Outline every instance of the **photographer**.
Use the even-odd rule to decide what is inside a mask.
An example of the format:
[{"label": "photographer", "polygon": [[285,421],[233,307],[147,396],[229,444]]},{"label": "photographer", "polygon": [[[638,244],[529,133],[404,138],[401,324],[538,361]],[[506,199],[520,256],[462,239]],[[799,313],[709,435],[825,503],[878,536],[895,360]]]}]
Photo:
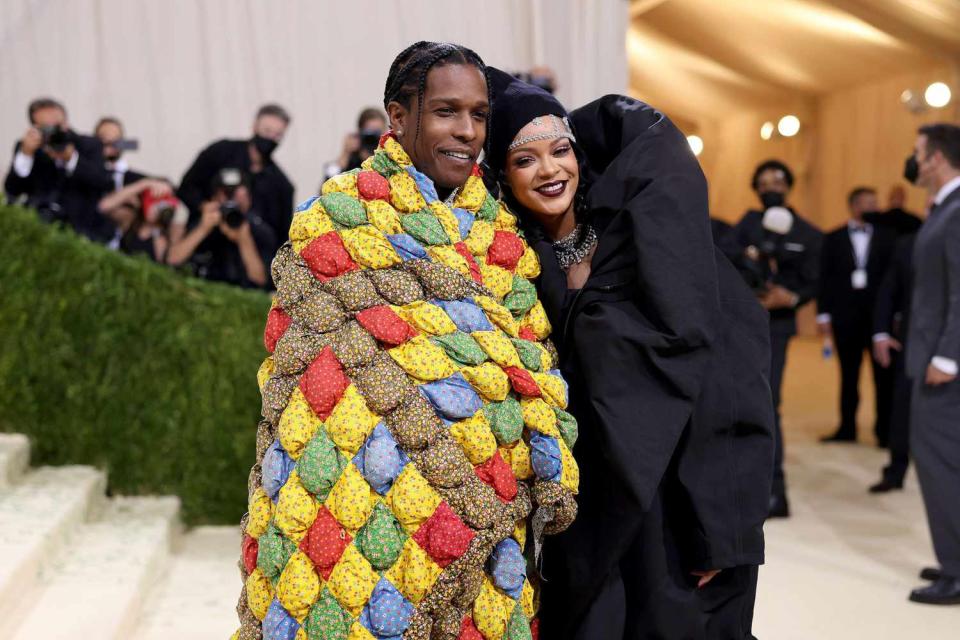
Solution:
[{"label": "photographer", "polygon": [[170,246],[184,238],[189,214],[185,206],[175,197],[172,183],[163,179],[142,178],[103,197],[99,204],[100,211],[115,220],[119,230],[118,249],[128,255],[145,255],[156,262],[165,263]]},{"label": "photographer", "polygon": [[252,138],[244,140],[223,139],[213,143],[201,151],[182,179],[178,195],[190,210],[192,221],[201,216],[201,204],[213,196],[210,188],[213,180],[222,169],[237,168],[249,177],[252,206],[272,229],[278,242],[273,251],[286,241],[294,207],[294,187],[283,171],[273,160],[273,152],[282,141],[291,119],[286,110],[276,104],[267,104],[259,109],[254,120]]},{"label": "photographer", "polygon": [[40,98],[30,103],[28,110],[30,126],[16,145],[12,165],[5,179],[5,190],[11,202],[19,200],[36,209],[44,221],[63,221],[81,234],[95,241],[106,242],[114,236],[114,225],[110,219],[100,215],[96,205],[102,194],[113,189],[113,184],[104,166],[101,143],[95,138],[78,134],[70,129],[65,108],[58,102],[49,98]]},{"label": "photographer", "polygon": [[236,169],[224,169],[217,174],[211,187],[212,198],[200,204],[201,215],[182,239],[171,246],[167,259],[168,264],[178,266],[190,261],[198,277],[246,287],[268,288],[268,267],[276,247],[276,236],[271,226],[267,224],[253,207],[249,179]]},{"label": "photographer", "polygon": [[796,309],[814,297],[817,292],[822,233],[799,216],[786,202],[794,181],[793,174],[785,164],[776,160],[769,160],[756,167],[751,184],[762,205],[762,210],[750,209],[735,227],[735,235],[741,255],[731,257],[770,315],[771,369],[770,382],[776,414],[776,457],[769,517],[789,517],[789,512],[783,468],[783,442],[779,411],[781,385],[789,341],[796,333]]},{"label": "photographer", "polygon": [[359,168],[364,160],[371,156],[378,146],[379,140],[387,128],[387,121],[383,112],[376,108],[363,109],[359,115],[357,123],[357,130],[348,134],[345,138],[341,152],[337,160],[326,164],[324,172],[324,180],[343,172]]},{"label": "photographer", "polygon": [[93,133],[103,146],[103,155],[105,168],[111,176],[115,189],[119,190],[147,177],[145,174],[131,169],[122,154],[126,151],[136,151],[138,147],[138,141],[125,138],[123,125],[118,118],[107,116],[101,118],[97,123]]}]

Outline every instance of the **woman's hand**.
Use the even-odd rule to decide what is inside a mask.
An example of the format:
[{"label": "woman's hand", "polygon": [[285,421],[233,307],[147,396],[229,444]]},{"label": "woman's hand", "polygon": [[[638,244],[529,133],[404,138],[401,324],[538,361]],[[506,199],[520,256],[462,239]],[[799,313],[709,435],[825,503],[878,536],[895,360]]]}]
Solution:
[{"label": "woman's hand", "polygon": [[704,571],[694,571],[690,574],[700,577],[697,587],[702,588],[708,584],[712,579],[718,575],[722,571],[719,569],[714,570]]}]

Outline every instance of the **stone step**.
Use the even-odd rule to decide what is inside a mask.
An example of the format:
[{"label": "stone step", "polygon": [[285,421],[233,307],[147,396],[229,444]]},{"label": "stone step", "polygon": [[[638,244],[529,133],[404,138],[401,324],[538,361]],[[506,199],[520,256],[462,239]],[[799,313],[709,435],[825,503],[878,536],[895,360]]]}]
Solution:
[{"label": "stone step", "polygon": [[[102,507],[105,501],[106,475],[94,468],[85,466],[67,466],[63,467],[44,467],[25,474],[17,484],[0,490],[0,631],[19,608],[21,599],[31,590],[88,517]],[[9,637],[1,632],[0,637]]]},{"label": "stone step", "polygon": [[9,433],[0,433],[0,490],[7,488],[21,480],[26,472],[29,464],[29,441],[27,437],[21,434]]},{"label": "stone step", "polygon": [[131,636],[135,640],[193,640],[228,639],[238,625],[235,607],[242,586],[237,563],[240,556],[240,535],[238,526],[206,526],[193,529],[182,537],[169,564],[169,569],[149,592],[139,626]]},{"label": "stone step", "polygon": [[16,616],[6,634],[0,626],[0,637],[21,640],[41,638],[45,640],[110,640],[130,637],[142,611],[146,592],[165,568],[178,528],[179,499],[170,497],[146,498],[115,497],[111,499],[100,517],[79,527],[71,545],[59,555],[21,604],[22,615]]}]

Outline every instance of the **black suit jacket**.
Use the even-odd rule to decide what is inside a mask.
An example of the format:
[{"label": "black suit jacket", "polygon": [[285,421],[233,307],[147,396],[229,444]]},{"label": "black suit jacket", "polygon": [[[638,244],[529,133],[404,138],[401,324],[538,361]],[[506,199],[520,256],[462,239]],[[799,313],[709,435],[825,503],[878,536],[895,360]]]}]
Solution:
[{"label": "black suit jacket", "polygon": [[891,260],[877,289],[873,318],[873,334],[886,333],[903,341],[909,329],[909,311],[912,292],[912,256],[916,234],[909,234],[898,239]]},{"label": "black suit jacket", "polygon": [[833,329],[837,332],[866,334],[872,332],[872,312],[878,288],[891,259],[896,243],[896,232],[884,227],[874,227],[869,246],[866,266],[867,276],[867,286],[863,289],[853,289],[852,274],[856,268],[855,253],[847,224],[825,235],[821,257],[820,280],[820,292],[818,302],[818,313],[830,313]]},{"label": "black suit jacket", "polygon": [[865,220],[876,226],[884,227],[893,231],[899,235],[905,235],[914,233],[922,226],[922,221],[920,217],[901,208],[893,208],[883,213],[869,214],[865,215]]},{"label": "black suit jacket", "polygon": [[[104,242],[112,238],[115,231],[113,223],[99,212],[97,205],[101,196],[114,188],[112,178],[105,168],[102,153],[102,145],[97,138],[86,136],[77,136],[74,143],[78,156],[78,162],[72,174],[68,176],[63,168],[59,168],[51,157],[41,150],[36,151],[31,172],[27,177],[18,176],[12,162],[4,183],[5,190],[11,200],[24,199],[29,207],[48,208],[49,203],[56,203],[60,209],[59,214],[50,217],[61,219],[77,231],[93,240]],[[19,141],[14,150],[14,156],[20,147]]]}]

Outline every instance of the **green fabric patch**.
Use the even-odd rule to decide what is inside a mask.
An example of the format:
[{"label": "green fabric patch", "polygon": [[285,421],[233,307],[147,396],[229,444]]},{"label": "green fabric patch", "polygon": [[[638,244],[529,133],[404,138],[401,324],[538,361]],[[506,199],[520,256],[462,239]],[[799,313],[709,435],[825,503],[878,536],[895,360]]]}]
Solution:
[{"label": "green fabric patch", "polygon": [[386,152],[379,148],[375,153],[372,160],[372,169],[375,171],[388,178],[394,174],[402,170],[389,156]]},{"label": "green fabric patch", "polygon": [[534,306],[537,301],[537,296],[535,286],[529,281],[518,276],[514,276],[512,290],[504,299],[503,304],[514,316],[518,318],[524,315]]},{"label": "green fabric patch", "polygon": [[358,531],[355,543],[363,555],[377,571],[384,571],[390,568],[396,561],[406,540],[407,536],[401,525],[384,503],[378,502],[366,524]]},{"label": "green fabric patch", "polygon": [[487,360],[487,355],[476,341],[469,335],[461,331],[456,332],[442,336],[437,336],[430,339],[434,344],[444,349],[448,357],[465,366],[476,366]]},{"label": "green fabric patch", "polygon": [[553,409],[557,418],[557,425],[563,439],[568,448],[572,451],[578,436],[578,425],[576,419],[570,413],[555,407]]},{"label": "green fabric patch", "polygon": [[324,587],[317,601],[313,606],[304,622],[304,626],[309,640],[347,640],[352,622],[350,615],[340,605],[328,589]]},{"label": "green fabric patch", "polygon": [[512,338],[511,340],[525,368],[534,372],[539,372],[542,368],[542,351],[533,342],[518,338]]},{"label": "green fabric patch", "polygon": [[341,192],[334,192],[319,197],[322,205],[335,224],[342,228],[352,228],[367,223],[367,217],[365,209],[358,199]]},{"label": "green fabric patch", "polygon": [[261,570],[272,582],[276,583],[292,554],[296,551],[297,547],[294,542],[284,537],[274,525],[270,524],[267,529],[258,540],[257,565]]},{"label": "green fabric patch", "polygon": [[518,604],[514,609],[507,623],[506,629],[502,637],[505,640],[532,640],[532,634],[530,628],[530,624],[523,612],[522,607]]},{"label": "green fabric patch", "polygon": [[508,445],[518,441],[522,435],[524,426],[521,405],[512,396],[508,396],[504,401],[487,403],[483,408],[484,413],[490,425],[492,431],[500,444]]},{"label": "green fabric patch", "polygon": [[488,193],[483,203],[476,214],[476,218],[492,222],[496,219],[499,210],[499,206],[496,200]]},{"label": "green fabric patch", "polygon": [[297,472],[301,482],[306,489],[317,496],[320,501],[324,501],[346,467],[347,461],[337,449],[325,430],[321,428],[306,446],[296,466]]},{"label": "green fabric patch", "polygon": [[432,246],[452,244],[450,239],[440,222],[432,212],[421,210],[421,211],[401,216],[401,225],[404,231],[422,244]]}]

